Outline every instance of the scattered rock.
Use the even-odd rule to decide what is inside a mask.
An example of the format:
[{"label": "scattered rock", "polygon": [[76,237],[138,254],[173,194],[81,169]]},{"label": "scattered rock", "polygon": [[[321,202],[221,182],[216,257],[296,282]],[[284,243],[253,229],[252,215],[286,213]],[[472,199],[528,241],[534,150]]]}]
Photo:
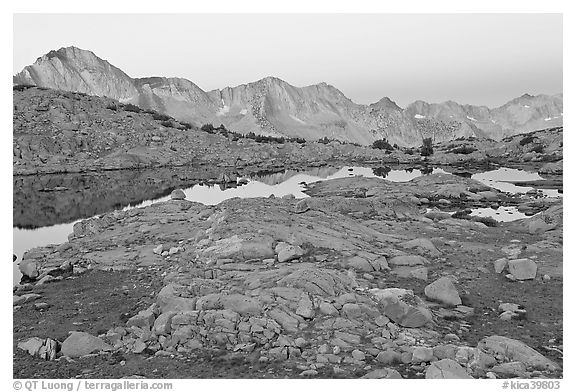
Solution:
[{"label": "scattered rock", "polygon": [[501,303],[498,308],[501,313],[498,317],[503,320],[519,319],[525,317],[526,311],[524,307],[520,305],[512,303]]},{"label": "scattered rock", "polygon": [[432,283],[426,286],[424,291],[426,296],[430,299],[441,303],[450,306],[454,306],[461,305],[462,302],[457,289],[451,279],[447,277],[443,277],[438,279]]},{"label": "scattered rock", "polygon": [[17,347],[22,350],[27,351],[30,355],[34,356],[38,354],[40,349],[44,344],[45,340],[37,337],[33,337],[23,342],[18,343]]},{"label": "scattered rock", "polygon": [[297,203],[294,210],[295,213],[300,214],[309,211],[310,209],[309,203],[307,198],[299,201]]},{"label": "scattered rock", "polygon": [[520,280],[534,279],[536,277],[537,269],[537,264],[533,260],[524,258],[525,259],[517,259],[508,261],[508,271],[512,274],[515,279]]},{"label": "scattered rock", "polygon": [[494,261],[494,269],[497,274],[500,274],[506,267],[508,263],[508,260],[504,258],[502,258]]},{"label": "scattered rock", "polygon": [[79,332],[73,331],[70,335],[62,344],[61,351],[63,355],[74,358],[74,357],[78,357],[101,351],[109,351],[113,348],[101,339],[84,332]]}]

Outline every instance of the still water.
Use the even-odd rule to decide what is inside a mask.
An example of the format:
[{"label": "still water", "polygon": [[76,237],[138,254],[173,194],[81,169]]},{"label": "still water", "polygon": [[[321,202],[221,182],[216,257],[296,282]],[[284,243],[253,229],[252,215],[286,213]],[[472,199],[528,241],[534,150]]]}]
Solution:
[{"label": "still water", "polygon": [[[288,171],[254,176],[250,178],[246,178],[247,184],[233,188],[224,188],[217,185],[195,185],[184,190],[187,200],[201,203],[207,205],[215,205],[225,200],[236,197],[244,198],[267,197],[273,194],[278,197],[291,194],[298,198],[309,197],[303,192],[306,184],[321,181],[352,176],[377,177],[383,177],[390,181],[397,182],[406,182],[423,175],[434,173],[448,173],[440,168],[435,168],[430,172],[424,173],[419,169],[401,170],[391,170],[380,168],[355,167],[347,166],[340,168],[321,168],[306,172]],[[66,243],[68,235],[73,231],[74,222],[55,225],[34,229],[13,228],[13,253],[17,255],[19,261],[26,250],[52,244]],[[516,169],[501,168],[497,170],[475,174],[472,178],[505,192],[525,193],[533,188],[530,187],[519,187],[507,181],[527,181],[543,179],[538,174]],[[510,221],[527,217],[512,207],[501,207],[496,210],[489,208],[481,208],[473,210],[473,215],[484,216],[490,216],[499,221]],[[122,210],[147,206],[159,202],[170,200],[169,195],[160,198],[149,200],[133,205],[124,206]],[[556,190],[544,190],[548,197],[562,196]],[[20,274],[14,262],[14,277],[16,283],[20,278]]]}]

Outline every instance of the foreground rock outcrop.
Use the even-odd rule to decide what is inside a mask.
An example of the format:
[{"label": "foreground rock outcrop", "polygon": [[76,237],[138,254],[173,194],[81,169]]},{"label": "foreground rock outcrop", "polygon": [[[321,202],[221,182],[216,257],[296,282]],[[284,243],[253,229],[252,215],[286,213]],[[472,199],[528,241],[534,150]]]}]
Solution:
[{"label": "foreground rock outcrop", "polygon": [[[212,207],[177,199],[127,211],[117,211],[77,223],[66,246],[38,248],[25,254],[20,270],[34,283],[48,276],[80,276],[90,270],[134,271],[150,268],[162,285],[150,306],[138,308],[122,326],[112,328],[98,337],[73,334],[63,343],[58,355],[73,356],[84,354],[70,347],[69,339],[85,338],[86,352],[111,350],[159,357],[175,355],[183,358],[201,350],[216,348],[252,357],[259,363],[293,362],[307,378],[328,367],[349,377],[360,372],[367,378],[424,377],[430,378],[509,377],[508,369],[520,362],[524,377],[555,377],[562,371],[559,365],[517,339],[483,334],[477,324],[479,339],[470,339],[470,323],[487,316],[468,299],[472,291],[487,290],[477,298],[485,300],[489,292],[496,309],[498,299],[502,284],[521,285],[485,268],[498,258],[534,260],[548,273],[561,262],[561,255],[542,249],[534,255],[518,242],[538,243],[541,234],[514,234],[507,225],[492,225],[438,214],[433,218],[426,218],[427,204],[444,199],[457,206],[477,201],[481,191],[498,192],[472,180],[441,174],[394,186],[382,179],[350,178],[319,183],[308,191],[313,196],[302,201],[286,198],[231,199]],[[425,280],[434,278],[426,289],[421,278],[398,274],[397,269],[426,268]],[[484,260],[476,265],[469,255],[480,251]],[[532,285],[546,285],[539,269]],[[492,279],[495,285],[482,288],[475,283]],[[562,279],[557,269],[553,279]]]}]

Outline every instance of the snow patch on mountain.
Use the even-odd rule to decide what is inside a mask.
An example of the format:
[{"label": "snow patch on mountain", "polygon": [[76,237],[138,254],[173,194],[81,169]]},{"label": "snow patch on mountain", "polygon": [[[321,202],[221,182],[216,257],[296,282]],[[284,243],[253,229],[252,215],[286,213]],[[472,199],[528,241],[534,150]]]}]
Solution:
[{"label": "snow patch on mountain", "polygon": [[230,107],[226,105],[223,106],[225,107],[219,108],[219,109],[216,114],[218,116],[223,116],[227,114],[230,110]]},{"label": "snow patch on mountain", "polygon": [[302,120],[291,114],[290,113],[290,117],[296,121],[302,124],[306,124],[306,122]]}]

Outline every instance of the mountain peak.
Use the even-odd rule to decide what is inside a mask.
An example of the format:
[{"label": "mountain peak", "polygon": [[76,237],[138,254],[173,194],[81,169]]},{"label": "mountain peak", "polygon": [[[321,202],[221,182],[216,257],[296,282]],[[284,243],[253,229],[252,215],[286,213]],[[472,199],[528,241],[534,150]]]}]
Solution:
[{"label": "mountain peak", "polygon": [[373,102],[370,106],[376,107],[380,107],[389,108],[400,111],[402,110],[397,104],[397,103],[388,97],[383,97],[378,101],[374,103]]},{"label": "mountain peak", "polygon": [[97,56],[91,51],[82,49],[74,46],[67,47],[63,47],[57,50],[53,50],[49,52],[36,60],[38,61],[36,62],[50,60],[54,58],[57,58],[61,60],[76,59],[90,59],[92,62],[96,59],[100,61],[106,61],[101,59]]},{"label": "mountain peak", "polygon": [[[510,134],[562,124],[562,95],[539,95],[535,97],[527,93],[496,109],[490,109],[484,106],[462,105],[452,101],[432,104],[421,100],[415,101],[403,109],[387,96],[377,102],[367,105],[356,104],[335,87],[325,82],[298,88],[277,77],[271,75],[247,84],[206,92],[189,80],[181,78],[151,77],[134,79],[90,51],[72,45],[48,52],[12,78],[15,84],[28,84],[113,98],[123,102],[135,103],[144,108],[149,108],[195,124],[220,123],[235,131],[305,138],[315,140],[324,137],[368,144],[384,136],[399,144],[410,145],[421,142],[423,127],[435,126],[437,138],[453,138],[457,136],[488,135],[497,138]],[[413,120],[427,118],[426,122]]]}]

